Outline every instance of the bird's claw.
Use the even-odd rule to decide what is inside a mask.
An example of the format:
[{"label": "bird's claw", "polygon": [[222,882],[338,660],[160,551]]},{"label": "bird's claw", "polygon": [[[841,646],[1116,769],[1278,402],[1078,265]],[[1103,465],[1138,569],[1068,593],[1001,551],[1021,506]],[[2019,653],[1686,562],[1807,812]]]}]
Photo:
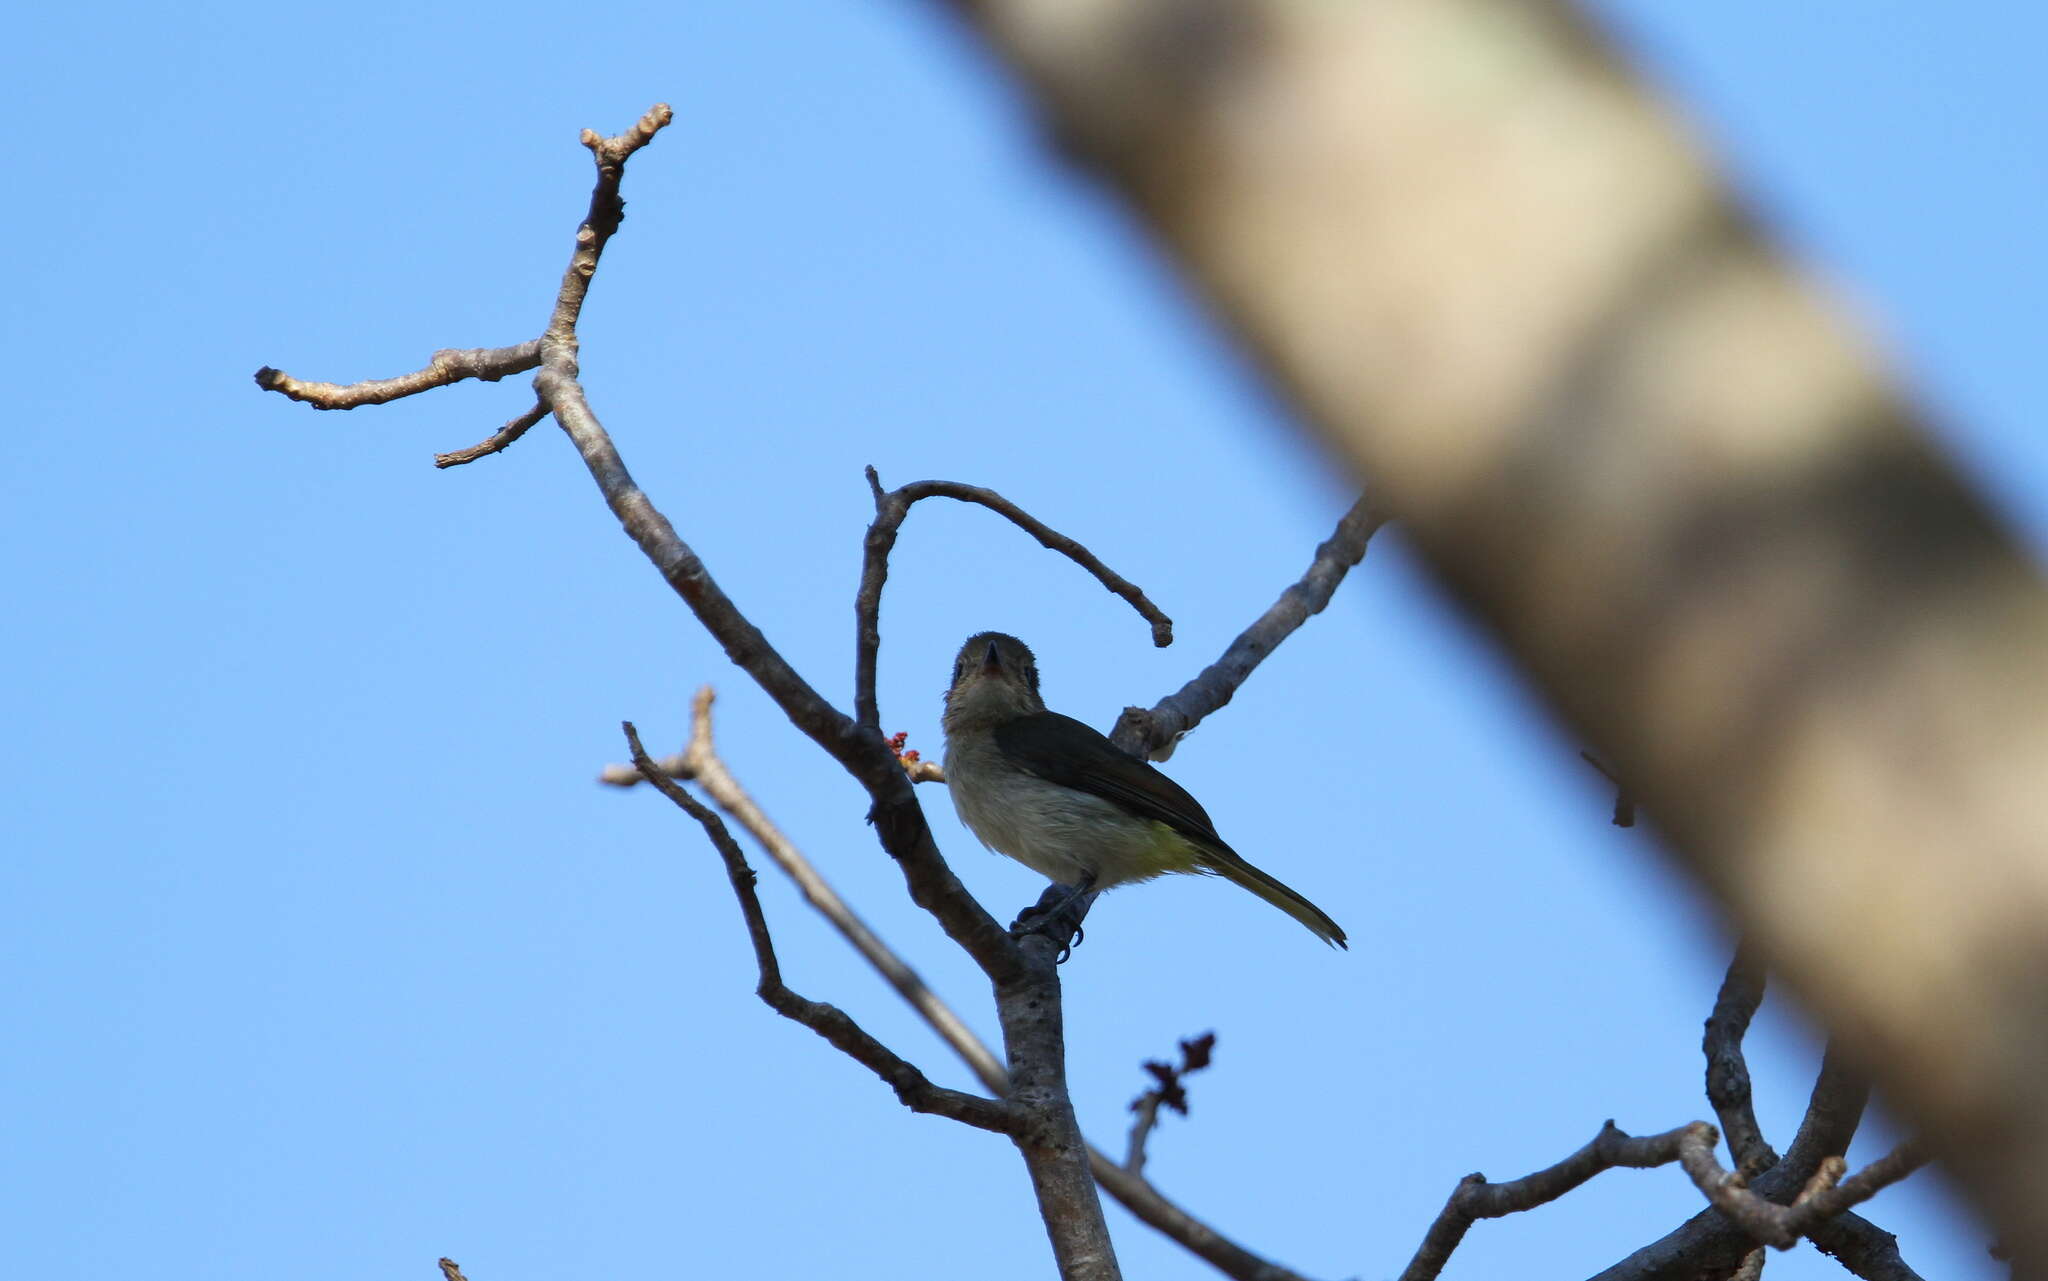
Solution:
[{"label": "bird's claw", "polygon": [[1086,936],[1080,920],[1093,900],[1087,886],[1072,888],[1055,884],[1049,887],[1038,902],[1020,914],[1009,928],[1014,939],[1035,933],[1060,943],[1054,964],[1063,964]]}]

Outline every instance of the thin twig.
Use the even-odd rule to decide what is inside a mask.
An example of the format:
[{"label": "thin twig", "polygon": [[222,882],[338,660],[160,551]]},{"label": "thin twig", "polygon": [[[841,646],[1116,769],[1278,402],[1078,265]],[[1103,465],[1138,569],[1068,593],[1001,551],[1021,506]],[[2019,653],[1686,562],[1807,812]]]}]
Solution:
[{"label": "thin twig", "polygon": [[[898,954],[888,947],[846,903],[800,851],[759,808],[718,757],[714,748],[711,711],[716,693],[706,685],[693,700],[691,739],[682,759],[686,772],[729,814],[756,839],[800,891],[806,902],[828,921],[938,1035],[994,1094],[1008,1093],[1008,1072],[991,1052]],[[635,759],[643,775],[672,798],[681,791],[658,763]]]},{"label": "thin twig", "polygon": [[[1735,1182],[1709,1197],[1712,1207],[1599,1274],[1595,1281],[1682,1281],[1710,1268],[1735,1268],[1758,1241],[1775,1244],[1786,1224],[1777,1214],[1814,1189],[1814,1177],[1830,1159],[1839,1159],[1858,1127],[1868,1096],[1867,1083],[1831,1045],[1825,1055],[1800,1130],[1780,1161],[1746,1181],[1720,1171],[1710,1148],[1690,1154],[1689,1172],[1696,1171],[1695,1182]],[[1819,1247],[1864,1281],[1920,1281],[1899,1255],[1894,1235],[1845,1210],[1884,1184],[1859,1178],[1853,1184],[1859,1195],[1836,1202],[1840,1188],[1815,1196],[1794,1225]],[[1918,1165],[1917,1159],[1894,1175],[1883,1161],[1871,1167],[1889,1183]]]},{"label": "thin twig", "polygon": [[493,381],[537,367],[541,361],[541,340],[536,339],[506,347],[436,350],[425,368],[392,378],[366,380],[347,385],[300,380],[278,369],[266,366],[255,372],[256,385],[321,410],[345,410],[367,405],[380,404],[469,379]]},{"label": "thin twig", "polygon": [[1702,1143],[1688,1139],[1682,1146],[1681,1161],[1701,1193],[1755,1242],[1787,1250],[1816,1224],[1866,1200],[1921,1167],[1927,1158],[1918,1144],[1906,1142],[1850,1179],[1842,1179],[1847,1165],[1839,1155],[1825,1157],[1790,1204],[1778,1204],[1754,1192],[1740,1175],[1721,1169],[1713,1155],[1712,1140]]},{"label": "thin twig", "polygon": [[1188,1250],[1234,1281],[1307,1281],[1302,1275],[1253,1253],[1178,1206],[1141,1175],[1132,1174],[1099,1148],[1089,1147],[1089,1166],[1098,1184],[1135,1217]]},{"label": "thin twig", "polygon": [[[643,772],[630,762],[620,764],[616,763],[604,765],[596,781],[604,785],[622,788],[631,788],[647,782]],[[677,753],[656,759],[657,770],[671,778],[689,778],[690,774],[682,753]]]},{"label": "thin twig", "polygon": [[[936,782],[945,783],[944,769],[938,762],[898,752],[898,759],[912,783]],[[596,779],[601,784],[628,789],[643,784],[645,780],[640,771],[630,763],[605,765]],[[682,753],[659,758],[656,766],[673,779],[690,777]]]},{"label": "thin twig", "polygon": [[1113,742],[1130,754],[1162,761],[1168,759],[1179,740],[1213,712],[1228,704],[1253,671],[1290,635],[1327,604],[1352,567],[1362,560],[1372,535],[1390,519],[1370,494],[1361,496],[1343,516],[1331,536],[1318,546],[1309,568],[1297,582],[1286,588],[1272,606],[1234,639],[1219,658],[1181,688],[1149,709],[1125,708],[1110,736]]},{"label": "thin twig", "polygon": [[1011,521],[1045,547],[1066,557],[1093,575],[1106,589],[1128,602],[1151,626],[1154,645],[1164,647],[1172,642],[1172,621],[1135,585],[1114,572],[1081,543],[1049,527],[994,490],[955,482],[934,480],[913,482],[891,491],[883,491],[877,471],[870,465],[865,472],[877,509],[864,541],[863,569],[856,599],[855,717],[864,727],[880,727],[875,687],[875,668],[880,643],[879,620],[880,599],[889,573],[888,559],[911,507],[925,498],[943,497],[981,506]]},{"label": "thin twig", "polygon": [[549,414],[546,404],[538,403],[508,422],[490,437],[476,445],[460,450],[436,455],[435,466],[442,469],[466,464],[502,451],[516,441]]},{"label": "thin twig", "polygon": [[1653,1168],[1681,1159],[1681,1146],[1689,1139],[1711,1145],[1715,1137],[1713,1128],[1699,1121],[1661,1134],[1640,1137],[1627,1135],[1608,1120],[1591,1142],[1551,1167],[1506,1183],[1490,1183],[1479,1172],[1467,1176],[1460,1182],[1402,1274],[1399,1281],[1429,1281],[1438,1276],[1472,1224],[1479,1218],[1493,1218],[1524,1211],[1557,1199],[1606,1170],[1616,1168]]},{"label": "thin twig", "polygon": [[[915,1066],[886,1047],[836,1006],[804,998],[789,988],[783,980],[764,913],[755,890],[756,876],[722,820],[661,770],[647,754],[631,721],[622,725],[634,761],[653,786],[701,825],[722,859],[742,911],[759,969],[758,995],[780,1015],[806,1026],[889,1084],[902,1102],[914,1111],[938,1115],[997,1133],[1014,1134],[1017,1122],[1016,1112],[1002,1099],[989,1099],[935,1085]],[[780,862],[783,856],[758,830],[753,832]],[[926,1013],[909,992],[904,998]],[[813,901],[813,906],[831,916],[826,906]]]},{"label": "thin twig", "polygon": [[1916,1139],[1906,1141],[1856,1174],[1844,1179],[1830,1190],[1813,1198],[1815,1215],[1825,1217],[1869,1199],[1884,1188],[1902,1180],[1926,1164],[1930,1156],[1923,1142]]},{"label": "thin twig", "polygon": [[1136,1117],[1128,1139],[1124,1168],[1134,1175],[1141,1175],[1146,1161],[1146,1144],[1157,1122],[1160,1107],[1165,1106],[1185,1116],[1189,1112],[1184,1080],[1187,1075],[1211,1066],[1216,1036],[1213,1031],[1194,1038],[1180,1041],[1181,1062],[1177,1065],[1147,1060],[1142,1067],[1155,1078],[1155,1086],[1140,1095],[1129,1107]]}]

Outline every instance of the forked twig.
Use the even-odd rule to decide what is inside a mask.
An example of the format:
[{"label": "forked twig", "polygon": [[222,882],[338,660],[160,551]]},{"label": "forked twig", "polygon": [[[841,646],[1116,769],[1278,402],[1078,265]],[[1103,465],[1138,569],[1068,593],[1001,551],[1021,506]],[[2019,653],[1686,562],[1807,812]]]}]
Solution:
[{"label": "forked twig", "polygon": [[1163,648],[1172,642],[1172,622],[1135,584],[1115,573],[1081,543],[1049,527],[994,490],[950,481],[927,480],[884,491],[874,466],[864,469],[877,510],[864,541],[863,569],[856,597],[855,706],[857,720],[864,726],[879,728],[875,670],[880,643],[879,614],[881,597],[889,572],[889,557],[911,508],[924,498],[943,497],[984,507],[1010,521],[1046,547],[1072,560],[1096,578],[1107,589],[1127,602],[1151,624],[1154,644]]},{"label": "forked twig", "polygon": [[[885,1046],[836,1006],[807,999],[790,989],[783,980],[764,913],[755,890],[755,875],[724,823],[658,767],[647,754],[631,721],[622,726],[634,760],[652,785],[702,826],[724,863],[747,926],[759,970],[758,995],[776,1012],[809,1028],[888,1083],[907,1107],[999,1133],[1015,1134],[1019,1116],[1007,1103],[934,1085],[920,1070]],[[944,1035],[944,1027],[929,1013],[932,1006],[951,1016],[905,966],[897,989]],[[758,830],[746,816],[741,820],[779,863],[794,852],[783,839],[747,801],[747,812],[764,826]],[[811,897],[812,905],[833,920],[835,908],[855,933],[866,930],[833,896],[822,902]],[[702,718],[708,721],[709,690],[699,696]],[[706,742],[703,759],[723,774]],[[735,786],[723,775],[719,786]]]}]

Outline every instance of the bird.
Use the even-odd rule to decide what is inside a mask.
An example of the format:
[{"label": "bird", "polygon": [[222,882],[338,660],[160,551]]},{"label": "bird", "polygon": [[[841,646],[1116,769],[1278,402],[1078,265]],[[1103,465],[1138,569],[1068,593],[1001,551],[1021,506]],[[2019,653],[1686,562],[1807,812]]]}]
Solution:
[{"label": "bird", "polygon": [[1071,889],[1046,915],[1093,891],[1173,873],[1214,874],[1238,885],[1288,914],[1327,944],[1349,949],[1344,930],[1308,899],[1244,859],[1218,835],[1208,814],[1190,794],[1151,764],[1126,754],[1089,725],[1045,708],[1035,658],[1023,641],[1002,632],[982,632],[967,638],[956,659],[942,719],[945,738],[943,764],[948,790],[963,822],[984,845]]}]

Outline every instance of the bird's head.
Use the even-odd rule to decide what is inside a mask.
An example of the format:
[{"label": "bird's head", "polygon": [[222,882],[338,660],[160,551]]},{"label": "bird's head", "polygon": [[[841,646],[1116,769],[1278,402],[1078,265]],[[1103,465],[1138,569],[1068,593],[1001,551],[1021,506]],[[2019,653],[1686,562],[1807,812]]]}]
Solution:
[{"label": "bird's head", "polygon": [[1035,659],[1027,646],[1015,637],[998,632],[983,632],[970,637],[961,647],[954,666],[952,683],[946,695],[944,721],[947,732],[997,725],[1020,716],[1044,711]]}]

